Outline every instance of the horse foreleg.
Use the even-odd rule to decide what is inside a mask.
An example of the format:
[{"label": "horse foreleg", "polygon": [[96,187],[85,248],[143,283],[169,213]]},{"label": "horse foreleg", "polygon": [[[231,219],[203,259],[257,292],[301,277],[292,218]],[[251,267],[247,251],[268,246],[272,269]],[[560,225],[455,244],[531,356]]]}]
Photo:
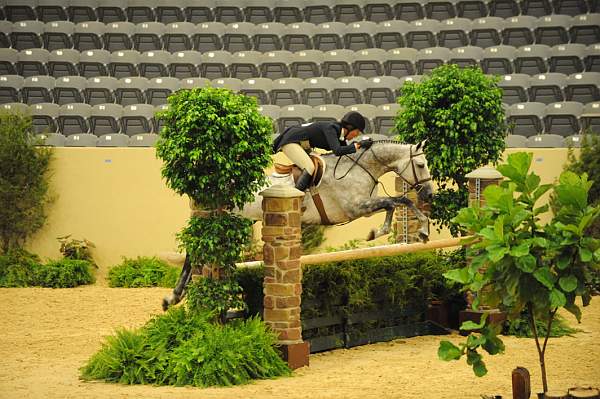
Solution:
[{"label": "horse foreleg", "polygon": [[162,305],[163,310],[166,311],[171,306],[175,305],[180,302],[185,294],[185,289],[187,285],[190,280],[192,273],[192,269],[189,254],[186,254],[186,256],[183,267],[178,280],[171,294],[163,298]]},{"label": "horse foreleg", "polygon": [[395,208],[401,205],[406,206],[414,212],[421,225],[418,231],[420,237],[422,241],[427,242],[429,235],[429,219],[415,206],[413,202],[404,196],[398,197],[379,197],[371,199],[360,205],[360,210],[363,216],[374,213],[384,209],[386,212],[386,217],[383,225],[378,229],[372,229],[369,233],[367,240],[371,240],[387,234],[391,231],[391,224]]}]

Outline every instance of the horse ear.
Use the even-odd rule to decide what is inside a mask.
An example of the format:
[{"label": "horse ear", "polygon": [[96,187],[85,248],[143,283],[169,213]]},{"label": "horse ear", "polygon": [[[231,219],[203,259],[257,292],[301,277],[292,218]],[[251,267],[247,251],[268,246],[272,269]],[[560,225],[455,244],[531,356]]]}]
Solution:
[{"label": "horse ear", "polygon": [[426,139],[422,141],[417,144],[416,148],[417,152],[419,149],[424,149],[427,141],[427,139]]}]

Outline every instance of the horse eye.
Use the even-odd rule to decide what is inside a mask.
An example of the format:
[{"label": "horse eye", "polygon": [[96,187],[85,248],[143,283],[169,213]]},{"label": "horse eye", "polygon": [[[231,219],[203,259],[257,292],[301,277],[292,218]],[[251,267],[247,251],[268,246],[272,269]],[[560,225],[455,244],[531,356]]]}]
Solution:
[{"label": "horse eye", "polygon": [[420,168],[424,168],[425,166],[425,164],[423,163],[417,163],[417,166]]}]

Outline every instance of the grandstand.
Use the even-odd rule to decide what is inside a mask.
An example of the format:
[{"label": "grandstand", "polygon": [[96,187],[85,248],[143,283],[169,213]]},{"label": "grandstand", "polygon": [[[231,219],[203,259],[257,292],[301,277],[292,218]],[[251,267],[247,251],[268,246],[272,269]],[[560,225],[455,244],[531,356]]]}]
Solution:
[{"label": "grandstand", "polygon": [[383,3],[376,0],[216,0],[0,0],[0,108],[31,113],[35,128],[49,146],[153,146],[161,126],[153,114],[164,107],[169,94],[181,88],[204,87],[207,83],[256,97],[263,113],[273,118],[277,132],[294,123],[338,118],[350,109],[360,111],[368,120],[367,133],[393,135],[393,118],[399,107],[394,102],[406,81],[418,81],[434,68],[445,63],[480,66],[488,74],[500,75],[510,133],[506,140],[509,147],[562,147],[569,143],[578,146],[583,130],[600,134],[600,8],[598,0],[406,0]]}]

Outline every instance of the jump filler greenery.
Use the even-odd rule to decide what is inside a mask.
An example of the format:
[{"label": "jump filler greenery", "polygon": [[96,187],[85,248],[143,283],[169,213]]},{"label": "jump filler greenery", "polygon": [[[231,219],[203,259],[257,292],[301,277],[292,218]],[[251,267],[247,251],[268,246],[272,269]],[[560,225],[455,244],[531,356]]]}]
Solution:
[{"label": "jump filler greenery", "polygon": [[[600,240],[586,234],[587,229],[600,215],[600,205],[589,205],[588,196],[592,183],[584,172],[581,176],[567,170],[561,174],[558,182],[551,184],[540,184],[540,177],[529,171],[532,160],[531,153],[517,153],[509,156],[507,164],[498,166],[498,170],[507,178],[500,186],[489,186],[483,192],[487,204],[481,208],[463,208],[454,219],[461,227],[474,233],[466,242],[472,261],[468,266],[447,272],[445,276],[464,285],[465,289],[478,293],[472,307],[476,309],[482,304],[499,308],[507,312],[509,319],[516,319],[526,309],[538,353],[544,392],[548,391],[545,356],[548,340],[558,309],[564,308],[580,320],[581,312],[575,300],[580,297],[584,307],[591,301],[590,285],[591,271],[600,267]],[[505,346],[497,335],[501,326],[486,325],[485,316],[480,324],[465,322],[461,329],[467,331],[481,329],[481,333],[471,333],[465,342],[457,346],[447,341],[441,341],[438,353],[441,360],[458,360],[464,355],[478,377],[488,373],[479,350],[483,349],[492,355],[503,352]],[[547,224],[540,223],[540,216],[550,210],[546,199],[543,205],[538,204],[546,193],[553,194],[556,212]],[[547,326],[543,335],[536,327],[540,320]]]}]

